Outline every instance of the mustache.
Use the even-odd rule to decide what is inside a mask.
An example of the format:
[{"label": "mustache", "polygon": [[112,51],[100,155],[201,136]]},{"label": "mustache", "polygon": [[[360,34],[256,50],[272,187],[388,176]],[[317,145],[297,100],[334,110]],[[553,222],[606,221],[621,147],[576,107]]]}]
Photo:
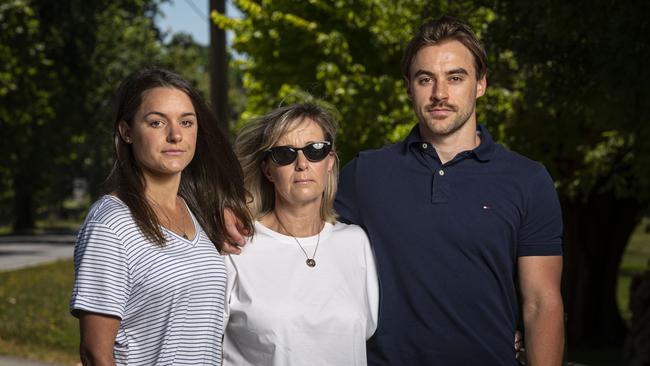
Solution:
[{"label": "mustache", "polygon": [[429,111],[430,111],[436,108],[443,108],[448,109],[452,111],[456,111],[457,110],[456,106],[448,103],[444,101],[440,101],[442,102],[434,103],[430,104],[426,106],[426,110]]}]

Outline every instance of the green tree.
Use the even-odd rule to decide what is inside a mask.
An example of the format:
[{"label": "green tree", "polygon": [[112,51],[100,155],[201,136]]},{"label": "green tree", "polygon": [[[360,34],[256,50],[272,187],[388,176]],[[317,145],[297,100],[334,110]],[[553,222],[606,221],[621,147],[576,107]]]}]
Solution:
[{"label": "green tree", "polygon": [[[37,171],[43,168],[43,163],[38,157],[33,142],[48,132],[44,122],[54,114],[49,104],[51,94],[39,87],[39,81],[48,77],[47,72],[51,65],[51,61],[46,54],[44,41],[39,37],[39,28],[41,24],[33,7],[27,1],[16,0],[0,3],[0,132],[0,142],[5,152],[0,159],[0,191],[9,192],[20,186],[30,189],[39,184],[38,177],[34,177],[22,166],[28,162]],[[23,209],[31,204],[32,196],[20,192],[3,194],[1,202],[6,206],[13,205],[12,209],[18,219],[16,223],[19,227],[33,220],[32,211]]]},{"label": "green tree", "polygon": [[37,209],[47,204],[59,203],[70,194],[71,180],[86,168],[102,165],[94,149],[101,150],[102,145],[94,144],[94,139],[104,126],[100,125],[114,85],[134,64],[147,60],[157,35],[147,14],[155,11],[154,2],[136,1],[50,1],[42,0],[26,1],[14,0],[0,5],[2,39],[0,56],[3,66],[0,111],[3,147],[10,152],[0,165],[8,186],[2,187],[6,197],[12,200],[13,228],[15,232],[29,231],[33,227]]},{"label": "green tree", "polygon": [[0,161],[1,186],[0,205],[4,214],[13,217],[13,232],[31,231],[38,211],[59,206],[70,194],[74,177],[84,177],[89,180],[92,196],[97,194],[110,168],[112,155],[111,101],[118,84],[130,73],[145,66],[156,65],[178,70],[207,94],[207,51],[186,35],[176,35],[167,43],[161,42],[161,36],[153,21],[160,0],[103,0],[90,2],[81,0],[50,1],[46,0],[13,0],[0,4],[0,111],[1,141],[7,152]]},{"label": "green tree", "polygon": [[240,123],[275,106],[303,98],[305,91],[334,104],[341,112],[340,155],[345,162],[361,149],[376,147],[403,138],[415,122],[399,70],[402,51],[414,27],[426,18],[449,14],[468,21],[488,48],[490,68],[488,94],[479,100],[479,122],[487,125],[494,136],[505,145],[545,164],[555,177],[565,216],[565,267],[564,286],[569,324],[569,345],[620,344],[625,329],[616,308],[615,291],[618,265],[632,229],[648,208],[650,170],[649,127],[644,121],[648,113],[648,68],[642,64],[648,55],[646,3],[638,0],[624,6],[616,2],[505,1],[408,1],[369,0],[345,1],[237,0],[236,4],[245,16],[241,21],[213,13],[215,24],[235,31],[234,49],[246,56],[233,64],[243,70],[248,102]]},{"label": "green tree", "polygon": [[650,56],[650,49],[647,34],[650,24],[646,16],[650,8],[646,1],[619,2],[597,1],[564,2],[549,0],[519,2],[503,2],[488,43],[499,47],[492,50],[496,53],[510,52],[517,64],[516,70],[498,76],[500,82],[508,83],[518,97],[514,102],[516,118],[503,125],[507,143],[514,149],[544,162],[554,176],[561,197],[565,222],[565,265],[564,288],[570,345],[621,345],[626,327],[619,314],[616,301],[617,274],[625,247],[633,230],[648,211],[650,200],[650,127],[647,123],[650,105],[650,74],[644,61]]}]

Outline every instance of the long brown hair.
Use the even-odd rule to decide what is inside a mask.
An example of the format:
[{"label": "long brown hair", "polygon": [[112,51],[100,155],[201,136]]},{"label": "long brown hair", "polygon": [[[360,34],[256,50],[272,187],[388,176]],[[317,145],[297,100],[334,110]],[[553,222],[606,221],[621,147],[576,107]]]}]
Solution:
[{"label": "long brown hair", "polygon": [[252,221],[245,203],[246,195],[243,182],[243,173],[229,141],[219,129],[215,117],[198,92],[187,80],[177,74],[167,70],[156,68],[146,68],[130,75],[120,85],[115,99],[114,126],[114,164],[108,179],[109,192],[114,192],[129,208],[136,222],[146,237],[161,246],[165,245],[166,240],[157,217],[145,196],[145,182],[142,170],[136,161],[130,144],[126,143],[119,134],[118,127],[121,120],[133,127],[135,114],[139,109],[148,90],[159,87],[173,88],[184,92],[190,99],[196,112],[198,128],[195,156],[181,174],[179,194],[185,201],[214,245],[220,250],[223,245],[225,229],[223,218],[223,210],[227,207],[238,217],[246,229],[252,230]]}]

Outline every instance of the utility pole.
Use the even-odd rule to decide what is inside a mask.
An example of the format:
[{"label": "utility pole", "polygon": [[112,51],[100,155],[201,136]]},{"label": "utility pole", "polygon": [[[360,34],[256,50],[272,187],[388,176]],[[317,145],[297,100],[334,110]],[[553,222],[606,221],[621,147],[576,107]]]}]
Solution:
[{"label": "utility pole", "polygon": [[[209,24],[210,30],[210,53],[209,57],[210,93],[210,99],[213,110],[218,120],[219,126],[226,136],[230,136],[229,125],[228,90],[228,69],[226,47],[226,39],[225,30],[219,28],[210,20]],[[219,13],[226,14],[226,0],[209,0],[210,13],[215,10]]]}]

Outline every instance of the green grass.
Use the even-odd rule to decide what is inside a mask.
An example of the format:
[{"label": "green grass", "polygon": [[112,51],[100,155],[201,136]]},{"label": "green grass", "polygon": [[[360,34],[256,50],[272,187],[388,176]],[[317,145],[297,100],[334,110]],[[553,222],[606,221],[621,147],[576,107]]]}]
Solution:
[{"label": "green grass", "polygon": [[73,281],[73,268],[72,261],[68,260],[40,266],[7,272],[0,272],[0,354],[18,356],[33,359],[70,365],[78,364],[78,322],[68,313],[68,303]]},{"label": "green grass", "polygon": [[644,218],[637,227],[632,235],[625,252],[619,270],[619,276],[617,290],[617,294],[619,310],[624,320],[629,324],[632,315],[629,309],[629,288],[632,277],[645,271],[650,269],[650,218]]}]

